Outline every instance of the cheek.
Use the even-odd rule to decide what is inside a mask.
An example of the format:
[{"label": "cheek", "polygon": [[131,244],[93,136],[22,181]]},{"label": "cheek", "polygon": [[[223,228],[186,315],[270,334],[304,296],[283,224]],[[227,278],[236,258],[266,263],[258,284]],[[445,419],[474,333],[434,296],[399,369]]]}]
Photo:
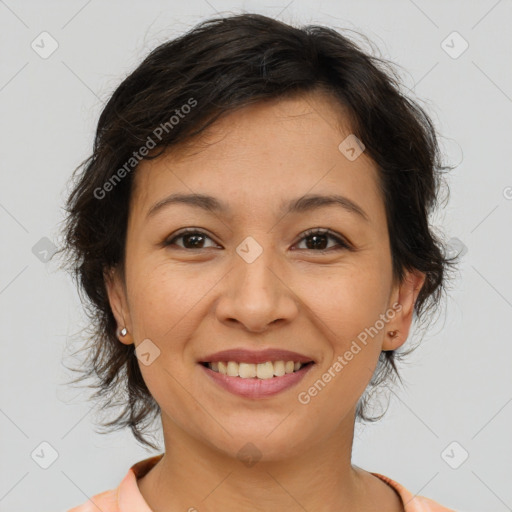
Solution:
[{"label": "cheek", "polygon": [[[133,318],[134,330],[138,338],[147,337],[163,340],[170,336],[170,332],[183,327],[194,308],[213,285],[216,280],[210,278],[206,272],[200,279],[188,269],[182,269],[172,266],[168,262],[154,261],[150,258],[140,265],[132,267],[129,282],[131,286],[129,291],[130,297],[130,310]],[[176,340],[176,333],[171,336]]]},{"label": "cheek", "polygon": [[367,265],[362,265],[352,272],[340,273],[339,278],[329,280],[323,288],[323,293],[317,296],[315,308],[318,313],[322,312],[322,319],[329,328],[326,334],[331,345],[332,358],[322,365],[322,375],[320,379],[328,389],[324,396],[324,400],[332,404],[332,414],[337,415],[343,413],[346,407],[355,404],[365,389],[374,372],[381,350],[382,340],[386,332],[386,322],[381,319],[386,317],[386,311],[390,291],[391,277],[390,264],[386,261],[375,260]]},{"label": "cheek", "polygon": [[135,338],[138,344],[147,339],[151,340],[157,348],[152,348],[154,354],[158,354],[149,365],[138,363],[143,378],[151,394],[164,412],[172,417],[186,429],[187,418],[184,412],[190,410],[189,395],[183,392],[181,383],[190,379],[190,368],[183,364],[187,341],[196,327],[197,318],[194,318],[194,307],[199,307],[198,303],[207,291],[186,272],[171,268],[168,262],[156,261],[149,258],[139,260],[139,265],[133,265],[131,269],[131,279],[127,276],[130,286],[130,309],[132,317]]},{"label": "cheek", "polygon": [[[314,294],[308,293],[310,305],[331,330],[331,334],[335,336],[335,344],[342,348],[347,340],[356,338],[361,332],[375,324],[381,314],[385,313],[390,289],[389,285],[390,277],[376,265],[372,271],[370,267],[364,267],[347,271],[341,271],[322,282],[321,290]],[[305,290],[309,287],[305,285]]]},{"label": "cheek", "polygon": [[379,279],[365,272],[326,281],[322,292],[315,295],[310,305],[313,312],[321,321],[317,323],[329,348],[328,355],[322,363],[315,380],[309,388],[300,388],[299,403],[312,405],[312,411],[330,419],[324,423],[325,428],[333,427],[354,407],[370,381],[378,361],[385,329],[380,317],[385,311],[388,291]]}]

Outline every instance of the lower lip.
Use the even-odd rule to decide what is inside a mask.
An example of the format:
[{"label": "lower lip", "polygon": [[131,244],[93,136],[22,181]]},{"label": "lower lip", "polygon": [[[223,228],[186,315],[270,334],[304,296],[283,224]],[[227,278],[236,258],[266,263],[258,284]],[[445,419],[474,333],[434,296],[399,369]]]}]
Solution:
[{"label": "lower lip", "polygon": [[314,365],[314,362],[295,372],[278,377],[267,379],[250,378],[246,379],[238,377],[233,377],[216,372],[201,364],[198,365],[206,372],[206,375],[223,388],[232,393],[243,397],[255,399],[264,398],[275,395],[295,385],[302,380]]}]

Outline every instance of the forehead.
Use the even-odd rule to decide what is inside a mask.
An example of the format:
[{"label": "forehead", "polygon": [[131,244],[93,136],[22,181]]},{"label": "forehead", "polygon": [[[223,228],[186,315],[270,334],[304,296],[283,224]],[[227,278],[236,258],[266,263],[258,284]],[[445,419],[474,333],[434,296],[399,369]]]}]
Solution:
[{"label": "forehead", "polygon": [[[275,202],[276,207],[282,204],[283,198],[300,196],[311,193],[341,193],[365,203],[370,210],[370,203],[381,201],[377,185],[377,170],[372,160],[363,153],[352,162],[340,151],[339,145],[351,132],[348,112],[331,96],[321,91],[293,97],[257,103],[226,114],[209,127],[202,135],[182,145],[169,148],[159,159],[142,161],[136,170],[132,206],[141,213],[148,211],[154,203],[174,192],[191,193],[203,193],[223,198],[225,202],[238,204],[258,215],[263,205]],[[382,213],[382,204],[376,204],[377,209]]]}]

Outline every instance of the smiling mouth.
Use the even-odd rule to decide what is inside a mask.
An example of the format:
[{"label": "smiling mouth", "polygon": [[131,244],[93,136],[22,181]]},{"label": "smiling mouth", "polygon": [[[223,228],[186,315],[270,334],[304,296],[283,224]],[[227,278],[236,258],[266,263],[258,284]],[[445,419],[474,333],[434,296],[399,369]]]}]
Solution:
[{"label": "smiling mouth", "polygon": [[213,371],[231,377],[238,377],[242,379],[271,379],[275,377],[281,377],[287,374],[295,373],[315,362],[312,361],[305,363],[290,361],[269,361],[259,364],[230,361],[222,362],[218,362],[201,362],[200,364]]}]

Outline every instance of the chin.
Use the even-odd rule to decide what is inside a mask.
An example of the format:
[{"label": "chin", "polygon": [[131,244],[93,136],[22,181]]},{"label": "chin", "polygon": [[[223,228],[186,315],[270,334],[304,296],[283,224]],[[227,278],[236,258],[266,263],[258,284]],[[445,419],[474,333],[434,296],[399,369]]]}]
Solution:
[{"label": "chin", "polygon": [[296,431],[297,438],[290,434],[289,427],[279,432],[279,427],[272,432],[272,428],[263,430],[252,427],[243,429],[236,430],[232,428],[228,430],[233,436],[226,435],[223,439],[209,439],[208,443],[212,445],[215,449],[223,454],[240,461],[250,467],[257,462],[263,462],[282,461],[292,458],[312,444],[311,439],[305,438],[298,433],[303,433],[298,427]]}]

